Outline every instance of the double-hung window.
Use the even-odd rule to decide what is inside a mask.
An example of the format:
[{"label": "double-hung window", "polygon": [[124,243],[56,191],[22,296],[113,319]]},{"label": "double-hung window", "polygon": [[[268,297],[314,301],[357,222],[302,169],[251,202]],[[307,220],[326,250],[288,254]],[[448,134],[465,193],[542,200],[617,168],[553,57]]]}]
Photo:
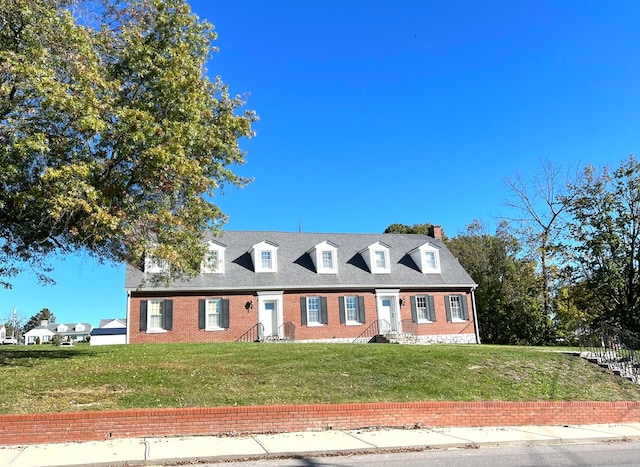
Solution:
[{"label": "double-hung window", "polygon": [[320,302],[319,297],[307,297],[307,307],[308,319],[307,324],[321,324],[320,317]]},{"label": "double-hung window", "polygon": [[374,252],[375,263],[375,267],[379,269],[386,269],[386,258],[385,251],[381,250],[378,250]]},{"label": "double-hung window", "polygon": [[148,305],[149,321],[148,325],[148,330],[163,330],[163,320],[164,310],[163,301],[157,300],[150,300]]},{"label": "double-hung window", "polygon": [[358,305],[357,296],[345,296],[345,316],[347,322],[359,322]]},{"label": "double-hung window", "polygon": [[332,270],[334,269],[333,256],[333,252],[329,250],[326,250],[322,251],[322,262],[323,268],[328,270]]},{"label": "double-hung window", "polygon": [[205,309],[206,316],[206,329],[214,329],[221,328],[221,299],[206,299],[206,311]]},{"label": "double-hung window", "polygon": [[272,268],[272,262],[271,251],[266,250],[262,250],[264,251],[261,251],[261,264],[263,269],[266,270],[271,270]]},{"label": "double-hung window", "polygon": [[417,296],[416,299],[416,305],[417,319],[420,321],[425,321],[429,320],[428,308],[427,303],[427,296]]},{"label": "double-hung window", "polygon": [[150,300],[144,300],[140,302],[140,331],[151,332],[162,332],[172,329],[173,313],[173,300],[155,299]]},{"label": "double-hung window", "polygon": [[213,330],[223,330],[229,328],[229,299],[213,298],[207,298],[198,300],[198,324],[199,329],[203,329],[208,331]]},{"label": "double-hung window", "polygon": [[307,326],[320,326],[328,323],[327,301],[327,297],[312,296],[300,298],[301,316],[301,324]]},{"label": "double-hung window", "polygon": [[207,252],[203,260],[201,269],[203,273],[217,273],[219,268],[219,251],[215,250],[212,250]]},{"label": "double-hung window", "polygon": [[434,296],[426,295],[411,296],[411,305],[412,321],[419,323],[427,323],[436,321],[434,301]]},{"label": "double-hung window", "polygon": [[467,305],[467,300],[466,295],[458,294],[460,295],[449,295],[445,296],[445,304],[447,316],[447,320],[453,322],[457,322],[467,320],[469,320],[469,315]]},{"label": "double-hung window", "polygon": [[437,266],[436,257],[436,252],[434,251],[426,251],[425,254],[425,266],[426,270],[436,270]]},{"label": "double-hung window", "polygon": [[449,296],[450,304],[451,316],[452,320],[462,320],[461,311],[460,297],[456,295],[456,296]]},{"label": "double-hung window", "polygon": [[344,296],[339,298],[339,311],[341,324],[352,325],[357,325],[366,322],[365,314],[364,297],[362,296]]}]

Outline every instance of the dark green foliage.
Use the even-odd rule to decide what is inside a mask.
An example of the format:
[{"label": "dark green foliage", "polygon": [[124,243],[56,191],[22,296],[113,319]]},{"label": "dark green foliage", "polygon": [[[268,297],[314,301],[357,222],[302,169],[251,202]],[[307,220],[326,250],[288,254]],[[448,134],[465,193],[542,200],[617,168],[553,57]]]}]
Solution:
[{"label": "dark green foliage", "polygon": [[506,223],[501,224],[495,235],[488,234],[481,222],[476,220],[467,227],[467,231],[448,241],[447,246],[457,258],[478,285],[476,292],[476,304],[480,335],[483,343],[540,345],[552,341],[551,324],[544,314],[542,308],[542,290],[540,278],[536,271],[534,262],[517,256],[520,250],[518,241],[508,232]]},{"label": "dark green foliage", "polygon": [[592,167],[586,167],[584,182],[571,187],[574,198],[569,210],[573,218],[570,227],[572,241],[572,280],[588,291],[589,303],[584,304],[594,320],[607,322],[640,335],[640,163],[634,156],[630,156],[615,170],[611,171],[605,168],[600,174]]},{"label": "dark green foliage", "polygon": [[51,323],[55,323],[55,316],[48,308],[44,308],[39,311],[36,315],[32,316],[23,327],[23,332],[25,333],[35,328],[40,325],[41,325],[42,321],[48,321],[51,325]]}]

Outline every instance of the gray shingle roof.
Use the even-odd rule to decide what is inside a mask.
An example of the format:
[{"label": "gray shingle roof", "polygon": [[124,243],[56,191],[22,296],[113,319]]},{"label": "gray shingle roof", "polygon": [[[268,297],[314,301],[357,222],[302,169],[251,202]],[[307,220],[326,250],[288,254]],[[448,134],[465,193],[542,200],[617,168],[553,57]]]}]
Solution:
[{"label": "gray shingle roof", "polygon": [[[214,240],[227,246],[224,255],[224,274],[202,274],[190,280],[176,280],[162,284],[155,284],[151,281],[155,275],[146,273],[131,265],[127,265],[124,288],[129,291],[243,291],[321,289],[326,290],[388,288],[469,288],[477,286],[473,280],[441,241],[425,235],[405,234],[345,234],[260,231],[225,231]],[[308,252],[325,240],[337,246],[338,274],[317,274]],[[277,273],[255,273],[249,252],[252,246],[263,241],[277,244]],[[375,242],[381,242],[389,246],[391,274],[371,274],[359,252]],[[411,251],[428,242],[438,247],[441,267],[441,274],[422,274],[409,255]]]}]

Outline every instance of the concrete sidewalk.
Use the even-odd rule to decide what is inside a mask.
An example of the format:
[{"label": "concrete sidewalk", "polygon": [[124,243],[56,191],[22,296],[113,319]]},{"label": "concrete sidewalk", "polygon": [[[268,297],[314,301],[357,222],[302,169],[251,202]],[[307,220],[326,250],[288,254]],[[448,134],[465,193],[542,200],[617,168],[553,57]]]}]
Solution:
[{"label": "concrete sidewalk", "polygon": [[103,465],[107,466],[128,465],[160,465],[182,461],[215,461],[264,457],[311,456],[319,454],[377,451],[406,448],[419,449],[438,449],[473,446],[509,446],[539,444],[584,443],[599,442],[613,440],[640,440],[640,422],[621,425],[536,426],[465,428],[441,428],[406,430],[394,429],[306,432],[230,437],[200,436],[196,437],[127,439],[96,442],[32,445],[0,447],[0,466],[37,467]]}]

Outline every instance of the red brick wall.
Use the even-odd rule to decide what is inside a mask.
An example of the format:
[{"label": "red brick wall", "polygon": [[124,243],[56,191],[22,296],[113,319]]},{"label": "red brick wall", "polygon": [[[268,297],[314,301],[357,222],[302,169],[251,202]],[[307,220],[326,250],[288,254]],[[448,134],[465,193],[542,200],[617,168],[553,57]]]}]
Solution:
[{"label": "red brick wall", "polygon": [[[257,299],[251,295],[242,295],[166,296],[155,296],[149,297],[131,297],[130,302],[130,320],[129,324],[130,343],[151,343],[200,342],[233,342],[245,332],[258,323],[257,310]],[[160,333],[152,333],[140,332],[140,301],[150,299],[173,299],[173,323],[172,330]],[[206,331],[198,328],[198,300],[213,297],[229,300],[230,328],[225,330]],[[247,308],[246,305],[254,298],[254,308]]]},{"label": "red brick wall", "polygon": [[317,405],[263,406],[133,410],[105,412],[85,412],[19,415],[0,415],[0,445],[11,445],[69,442],[141,437],[210,435],[340,429],[354,429],[370,427],[433,427],[456,426],[460,427],[489,426],[548,425],[619,423],[640,422],[640,402],[415,402],[411,403],[384,403]]},{"label": "red brick wall", "polygon": [[[258,297],[250,294],[230,295],[209,295],[145,296],[135,296],[130,298],[130,314],[129,321],[130,343],[189,342],[211,342],[234,341],[258,322]],[[309,292],[311,293],[284,293],[283,298],[283,322],[292,322],[295,326],[295,340],[353,339],[357,337],[378,318],[375,292],[364,292],[350,293],[365,297],[366,324],[354,325],[339,324],[339,298],[346,293]],[[472,303],[469,294],[465,294],[470,320],[462,323],[451,323],[446,320],[444,297],[451,292],[428,293],[433,296],[436,312],[436,321],[432,323],[420,324],[414,330],[420,335],[475,334]],[[150,299],[173,299],[173,329],[167,332],[155,333],[140,332],[140,301]],[[198,329],[198,300],[211,297],[229,299],[230,328],[225,330],[207,331]],[[301,325],[300,306],[300,297],[313,296],[327,296],[328,324],[321,326],[305,326]],[[410,297],[417,292],[406,293],[401,291],[399,296],[406,299],[404,305],[400,307],[401,320],[411,321]],[[253,308],[247,308],[247,304],[253,301]]]}]

